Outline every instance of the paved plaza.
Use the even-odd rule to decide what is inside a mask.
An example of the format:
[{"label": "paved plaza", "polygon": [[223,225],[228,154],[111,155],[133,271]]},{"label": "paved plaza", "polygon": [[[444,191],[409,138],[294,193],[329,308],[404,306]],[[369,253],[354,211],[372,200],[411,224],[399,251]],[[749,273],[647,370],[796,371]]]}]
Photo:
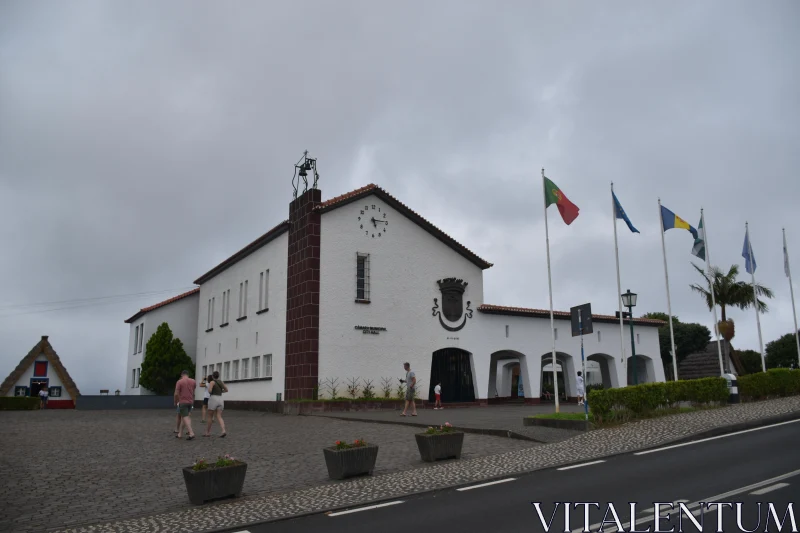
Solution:
[{"label": "paved plaza", "polygon": [[[173,436],[175,413],[168,410],[115,411],[52,411],[0,412],[4,433],[0,443],[0,471],[3,475],[0,491],[0,530],[24,532],[102,522],[190,508],[180,468],[193,463],[200,456],[211,460],[227,452],[247,462],[248,468],[243,497],[276,493],[334,483],[328,479],[321,447],[332,445],[336,439],[349,440],[363,438],[380,446],[375,476],[425,466],[420,459],[413,435],[420,430],[406,426],[352,422],[316,417],[290,416],[238,411],[225,411],[228,434],[226,438],[202,438],[198,410],[193,415],[196,440],[180,441]],[[465,437],[463,460],[537,446],[535,442],[498,437],[470,434]]]}]

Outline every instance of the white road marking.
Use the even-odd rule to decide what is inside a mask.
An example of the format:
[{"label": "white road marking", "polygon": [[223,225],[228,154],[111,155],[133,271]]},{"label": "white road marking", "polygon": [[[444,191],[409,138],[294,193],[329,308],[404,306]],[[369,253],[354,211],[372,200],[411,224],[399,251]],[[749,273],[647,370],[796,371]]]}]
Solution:
[{"label": "white road marking", "polygon": [[606,462],[604,461],[606,460],[600,460],[596,461],[575,465],[559,468],[557,470],[561,471],[593,465]]},{"label": "white road marking", "polygon": [[[689,504],[684,503],[689,511],[696,517],[701,514],[709,510],[705,507],[701,508],[699,504],[707,502],[718,502],[735,495],[775,484],[784,479],[800,475],[800,470],[797,470],[766,480],[724,493],[708,497]],[[656,518],[651,512],[650,515],[640,518],[635,521],[636,526],[648,523]],[[614,533],[618,531],[615,525],[609,528],[603,529],[604,533]],[[600,527],[602,523],[596,523],[589,527],[590,532]],[[584,531],[582,527],[572,531],[572,533],[581,533]],[[623,526],[630,523],[620,517]],[[672,502],[678,507],[676,502]]]},{"label": "white road marking", "polygon": [[509,478],[485,483],[456,489],[458,491],[465,491],[485,487],[498,484],[516,480],[516,478]]},{"label": "white road marking", "polygon": [[757,490],[750,493],[752,495],[762,495],[785,487],[790,485],[787,483],[777,483],[777,484]]},{"label": "white road marking", "polygon": [[632,454],[637,456],[649,454],[672,449],[701,443],[719,439],[726,438],[751,432],[772,428],[788,424],[796,423],[800,422],[800,419],[760,427],[714,437],[707,438],[685,443],[673,445],[646,451],[639,452]]},{"label": "white road marking", "polygon": [[371,510],[384,507],[391,506],[404,503],[404,501],[394,501],[360,508],[337,512],[332,513],[328,513],[326,516],[333,517],[364,511]]}]

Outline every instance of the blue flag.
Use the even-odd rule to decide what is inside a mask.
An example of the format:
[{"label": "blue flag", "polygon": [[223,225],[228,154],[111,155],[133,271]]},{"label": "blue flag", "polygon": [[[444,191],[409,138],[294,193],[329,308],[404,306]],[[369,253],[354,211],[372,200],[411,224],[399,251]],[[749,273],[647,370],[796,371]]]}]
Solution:
[{"label": "blue flag", "polygon": [[624,220],[627,225],[632,232],[636,233],[640,233],[632,224],[632,223],[622,207],[614,192],[612,191],[613,198],[615,207],[616,218]]},{"label": "blue flag", "polygon": [[746,272],[750,274],[754,273],[757,267],[756,261],[754,255],[752,252],[752,246],[749,240],[749,232],[747,229],[746,232],[743,248],[742,255],[745,259]]}]

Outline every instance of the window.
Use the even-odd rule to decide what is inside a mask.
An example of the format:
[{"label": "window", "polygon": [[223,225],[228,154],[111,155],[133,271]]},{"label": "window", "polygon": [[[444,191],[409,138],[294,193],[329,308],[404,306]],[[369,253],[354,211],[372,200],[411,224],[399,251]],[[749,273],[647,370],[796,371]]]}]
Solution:
[{"label": "window", "polygon": [[209,324],[209,328],[213,327],[214,318],[215,314],[215,297],[212,297],[211,302],[211,316]]},{"label": "window", "polygon": [[137,372],[136,369],[133,369],[132,371],[132,375],[131,388],[136,388],[136,376]]},{"label": "window", "polygon": [[268,354],[264,356],[264,377],[272,377],[272,354]]},{"label": "window", "polygon": [[640,336],[638,332],[636,335],[636,340],[637,344],[640,344]]},{"label": "window", "polygon": [[47,371],[48,361],[36,361],[34,368],[34,377],[47,377]]},{"label": "window", "polygon": [[233,374],[232,379],[237,380],[239,379],[239,362],[240,361],[237,360],[233,361]]},{"label": "window", "polygon": [[365,254],[357,253],[356,291],[356,300],[361,301],[368,302],[370,299],[369,266],[369,254]]},{"label": "window", "polygon": [[505,335],[507,339],[509,336],[509,325],[505,325]]},{"label": "window", "polygon": [[208,375],[207,370],[207,366],[203,365],[202,370],[201,381],[205,381],[205,380]]},{"label": "window", "polygon": [[558,338],[558,332],[557,328],[554,328],[554,339],[557,340]]},{"label": "window", "polygon": [[222,342],[218,343],[218,354],[221,354],[221,343]]},{"label": "window", "polygon": [[230,290],[229,288],[226,292],[225,307],[225,314],[224,321],[226,324],[229,322],[230,304]]},{"label": "window", "polygon": [[221,363],[217,363],[216,366],[216,372],[217,372],[221,373],[222,369],[222,365]]},{"label": "window", "polygon": [[256,332],[255,342],[256,346],[258,344],[258,340],[259,334],[260,333]]},{"label": "window", "polygon": [[601,332],[599,329],[597,332],[597,338],[598,342],[601,342]]},{"label": "window", "polygon": [[23,386],[16,386],[15,389],[15,396],[27,396],[27,387]]},{"label": "window", "polygon": [[53,398],[57,398],[61,397],[62,387],[58,386],[52,386],[54,387],[49,387],[49,397]]},{"label": "window", "polygon": [[135,338],[133,348],[133,353],[135,354],[137,353],[138,345],[139,330],[139,326],[136,326],[135,331]]},{"label": "window", "polygon": [[235,340],[235,347],[238,351],[238,336]]},{"label": "window", "polygon": [[259,286],[259,299],[258,310],[259,312],[264,311],[268,309],[268,298],[269,276],[269,268],[263,272],[260,273]]},{"label": "window", "polygon": [[143,339],[144,335],[143,331],[144,329],[144,325],[143,322],[140,326],[139,341],[139,353],[141,353],[143,349]]},{"label": "window", "polygon": [[260,362],[260,358],[261,357],[257,356],[252,358],[252,377],[255,378],[261,377],[260,376],[259,372],[260,368],[259,369]]},{"label": "window", "polygon": [[212,329],[213,325],[213,299],[209,299],[208,301],[207,318],[207,325],[206,330]]},{"label": "window", "polygon": [[244,294],[244,282],[240,282],[239,291],[239,295],[238,314],[237,318],[241,318],[243,316]]},{"label": "window", "polygon": [[241,362],[241,375],[242,379],[248,379],[249,361],[249,359],[242,359]]},{"label": "window", "polygon": [[223,379],[228,381],[230,374],[230,362],[225,362],[224,365]]}]

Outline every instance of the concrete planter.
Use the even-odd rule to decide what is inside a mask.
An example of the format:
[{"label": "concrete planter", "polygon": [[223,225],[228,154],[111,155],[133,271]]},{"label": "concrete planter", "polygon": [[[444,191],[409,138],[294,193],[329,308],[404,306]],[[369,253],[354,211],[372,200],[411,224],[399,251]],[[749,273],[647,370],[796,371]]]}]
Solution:
[{"label": "concrete planter", "polygon": [[231,466],[194,471],[190,466],[182,469],[189,499],[192,504],[201,505],[209,501],[230,497],[240,497],[246,473],[247,463],[240,463]]},{"label": "concrete planter", "polygon": [[525,417],[523,420],[523,426],[538,426],[572,430],[585,431],[593,429],[592,423],[582,420],[571,420],[555,419],[539,418]]},{"label": "concrete planter", "polygon": [[357,447],[339,450],[334,447],[323,448],[324,455],[330,479],[338,480],[361,475],[371,475],[375,465],[378,452],[378,446],[369,444],[362,447]]},{"label": "concrete planter", "polygon": [[433,462],[438,460],[451,458],[460,459],[464,437],[464,433],[460,431],[453,431],[453,432],[437,434],[430,434],[420,433],[415,435],[416,441],[422,460],[428,462]]}]

